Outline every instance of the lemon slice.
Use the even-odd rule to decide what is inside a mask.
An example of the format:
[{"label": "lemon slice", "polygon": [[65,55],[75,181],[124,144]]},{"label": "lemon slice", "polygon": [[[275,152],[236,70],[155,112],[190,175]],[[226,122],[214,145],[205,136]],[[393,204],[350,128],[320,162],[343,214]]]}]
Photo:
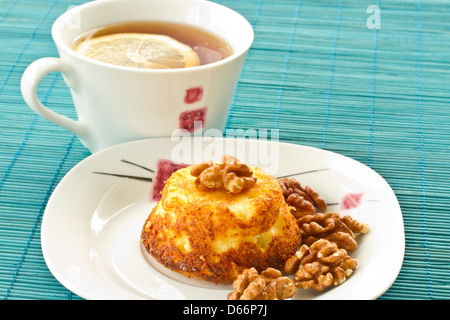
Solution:
[{"label": "lemon slice", "polygon": [[87,39],[79,43],[74,49],[85,56],[93,59],[112,64],[121,66],[141,68],[160,69],[185,68],[192,67],[200,65],[200,60],[196,52],[190,47],[170,37],[164,35],[135,33],[119,33]]}]

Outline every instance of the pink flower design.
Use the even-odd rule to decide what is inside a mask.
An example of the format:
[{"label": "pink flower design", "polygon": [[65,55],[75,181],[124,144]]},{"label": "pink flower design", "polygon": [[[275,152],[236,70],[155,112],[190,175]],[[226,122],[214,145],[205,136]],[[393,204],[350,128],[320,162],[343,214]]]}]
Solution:
[{"label": "pink flower design", "polygon": [[188,131],[189,132],[194,132],[195,130],[203,128],[205,122],[206,116],[207,107],[206,107],[198,109],[186,111],[181,113],[179,117],[179,129],[183,129]]},{"label": "pink flower design", "polygon": [[187,164],[177,163],[172,162],[174,161],[163,159],[159,159],[157,165],[157,170],[155,178],[153,180],[153,184],[152,201],[159,201],[161,198],[161,193],[164,187],[166,180],[176,171],[180,169],[188,166]]},{"label": "pink flower design", "polygon": [[186,94],[184,100],[185,103],[188,104],[194,103],[199,101],[202,99],[203,95],[203,87],[194,87],[186,90]]},{"label": "pink flower design", "polygon": [[343,210],[347,210],[352,209],[357,207],[361,204],[363,195],[363,193],[349,193],[345,195],[344,196],[341,201],[341,209]]}]

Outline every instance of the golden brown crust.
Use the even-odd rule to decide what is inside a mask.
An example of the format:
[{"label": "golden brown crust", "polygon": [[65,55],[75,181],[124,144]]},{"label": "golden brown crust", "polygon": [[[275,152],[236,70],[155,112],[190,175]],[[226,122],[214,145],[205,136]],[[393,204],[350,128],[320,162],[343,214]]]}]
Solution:
[{"label": "golden brown crust", "polygon": [[295,219],[290,213],[290,208],[285,202],[278,181],[272,176],[257,168],[251,168],[258,182],[250,189],[237,194],[215,190],[202,190],[195,187],[195,177],[191,176],[189,167],[177,171],[167,180],[161,199],[149,215],[142,231],[142,242],[149,253],[159,262],[171,269],[191,277],[201,278],[214,282],[231,282],[246,268],[255,267],[259,272],[269,267],[278,268],[282,267],[285,261],[294,254],[300,245],[301,240],[300,231]]}]

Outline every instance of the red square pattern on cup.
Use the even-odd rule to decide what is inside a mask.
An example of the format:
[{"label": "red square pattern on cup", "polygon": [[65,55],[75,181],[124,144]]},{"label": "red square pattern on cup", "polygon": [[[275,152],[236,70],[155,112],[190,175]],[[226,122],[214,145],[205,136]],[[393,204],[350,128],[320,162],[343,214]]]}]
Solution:
[{"label": "red square pattern on cup", "polygon": [[201,87],[194,87],[186,90],[184,101],[187,104],[191,104],[197,102],[201,100],[203,96],[203,87],[199,86]]},{"label": "red square pattern on cup", "polygon": [[184,168],[189,165],[181,163],[176,163],[170,160],[166,159],[159,159],[157,165],[157,171],[153,181],[153,191],[151,196],[151,200],[155,201],[159,201],[161,198],[161,193],[164,187],[166,180],[176,171],[180,169]]},{"label": "red square pattern on cup", "polygon": [[186,130],[189,132],[193,132],[198,129],[200,129],[204,126],[206,115],[207,107],[203,107],[198,109],[185,111],[180,114],[179,119],[179,129]]}]

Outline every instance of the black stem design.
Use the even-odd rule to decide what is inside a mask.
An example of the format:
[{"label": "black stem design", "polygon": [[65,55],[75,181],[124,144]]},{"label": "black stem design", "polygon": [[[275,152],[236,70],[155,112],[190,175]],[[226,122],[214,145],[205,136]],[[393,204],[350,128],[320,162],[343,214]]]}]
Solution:
[{"label": "black stem design", "polygon": [[296,173],[291,174],[279,177],[277,178],[279,179],[293,176],[305,174],[317,172],[322,171],[329,170],[329,168],[325,168],[323,169],[319,169],[307,171]]},{"label": "black stem design", "polygon": [[136,176],[127,175],[117,174],[110,173],[104,172],[92,172],[95,174],[99,174],[112,176],[124,178],[128,178],[143,181],[152,182],[152,178]]},{"label": "black stem design", "polygon": [[122,159],[121,162],[122,162],[136,166],[150,172],[154,173],[154,170],[151,169],[138,164],[132,162],[124,159]]}]

